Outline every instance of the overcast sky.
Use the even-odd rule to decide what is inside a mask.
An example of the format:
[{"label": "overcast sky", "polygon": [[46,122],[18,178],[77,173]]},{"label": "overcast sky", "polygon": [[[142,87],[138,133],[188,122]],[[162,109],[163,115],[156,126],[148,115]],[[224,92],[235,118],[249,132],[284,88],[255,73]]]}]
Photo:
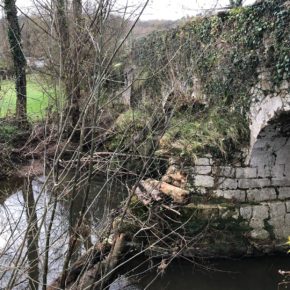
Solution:
[{"label": "overcast sky", "polygon": [[[141,18],[142,20],[155,19],[170,19],[175,20],[187,16],[195,15],[196,14],[204,9],[210,9],[216,7],[224,7],[229,4],[229,0],[150,0],[150,4],[149,4]],[[16,0],[17,5],[21,7],[28,7],[32,5],[30,0]],[[127,2],[131,5],[139,3],[146,0],[117,0],[121,3],[125,3]],[[245,5],[250,4],[254,2],[254,0],[245,0]]]}]

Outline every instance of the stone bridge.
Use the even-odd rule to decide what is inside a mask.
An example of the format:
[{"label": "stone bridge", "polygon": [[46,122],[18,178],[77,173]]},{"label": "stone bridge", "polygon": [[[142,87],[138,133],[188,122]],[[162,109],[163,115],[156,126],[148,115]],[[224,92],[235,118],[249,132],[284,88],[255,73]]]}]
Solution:
[{"label": "stone bridge", "polygon": [[251,90],[251,105],[249,117],[250,121],[250,142],[249,147],[245,149],[243,156],[231,164],[220,164],[209,155],[196,159],[193,171],[193,182],[196,190],[203,194],[208,194],[236,201],[240,204],[237,211],[237,217],[245,218],[252,229],[250,234],[253,239],[262,240],[267,240],[271,237],[277,241],[285,242],[290,233],[290,102],[289,83],[285,78],[279,87],[275,87],[271,81],[271,76],[267,71],[260,70],[258,83]]}]

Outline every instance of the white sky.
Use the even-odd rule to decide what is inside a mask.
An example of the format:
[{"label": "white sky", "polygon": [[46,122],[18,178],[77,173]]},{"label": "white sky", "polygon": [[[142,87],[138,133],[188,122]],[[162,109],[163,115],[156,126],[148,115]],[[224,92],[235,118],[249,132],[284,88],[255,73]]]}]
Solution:
[{"label": "white sky", "polygon": [[[175,20],[181,18],[185,16],[191,16],[196,14],[204,9],[210,9],[216,7],[223,7],[228,6],[229,0],[150,0],[150,4],[149,4],[141,18],[142,20],[157,19],[168,19]],[[31,0],[16,0],[16,4],[22,8],[27,7],[33,6]],[[122,4],[128,2],[129,5],[137,4],[146,0],[117,0]],[[252,4],[255,0],[246,0],[243,2],[247,5]]]}]

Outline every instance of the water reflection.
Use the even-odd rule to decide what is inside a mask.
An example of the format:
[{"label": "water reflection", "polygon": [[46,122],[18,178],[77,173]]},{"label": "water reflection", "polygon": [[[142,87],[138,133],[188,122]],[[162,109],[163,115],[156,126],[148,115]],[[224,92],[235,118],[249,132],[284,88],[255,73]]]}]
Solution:
[{"label": "water reflection", "polygon": [[[16,263],[21,269],[18,278],[18,283],[26,279],[26,274],[28,269],[25,254],[27,252],[26,243],[24,240],[27,228],[27,219],[22,189],[24,183],[13,181],[0,183],[0,187],[2,199],[0,207],[0,289],[5,289]],[[109,182],[103,177],[99,177],[94,180],[91,185],[91,190],[88,203],[90,207],[86,223],[88,228],[93,230],[91,233],[90,243],[96,242],[100,230],[105,222],[111,209],[117,207],[124,198],[126,194],[126,190],[123,184],[117,180]],[[57,204],[54,219],[51,230],[49,261],[48,283],[52,282],[59,274],[61,270],[64,255],[67,249],[68,240],[69,218],[69,201],[70,197],[64,195]],[[36,178],[32,183],[33,196],[36,203],[36,211],[38,218],[38,226],[40,230],[38,245],[39,245],[40,261],[40,271],[43,267],[46,238],[53,206],[52,200],[53,200],[48,187],[44,187],[45,178]],[[82,190],[80,190],[74,203],[73,211],[77,214],[80,210],[84,195]],[[27,285],[27,281],[12,288],[15,289],[26,289]],[[78,251],[79,255],[84,248],[83,245]],[[17,257],[21,257],[20,261]],[[84,244],[88,246],[91,244]]]}]

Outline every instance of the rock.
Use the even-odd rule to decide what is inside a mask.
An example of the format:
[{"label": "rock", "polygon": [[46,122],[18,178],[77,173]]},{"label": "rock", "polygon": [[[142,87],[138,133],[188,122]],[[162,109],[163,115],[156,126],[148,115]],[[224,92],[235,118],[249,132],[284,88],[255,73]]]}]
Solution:
[{"label": "rock", "polygon": [[238,185],[238,187],[242,189],[257,188],[262,188],[268,186],[270,186],[270,180],[268,179],[240,179]]},{"label": "rock", "polygon": [[252,206],[244,206],[240,208],[240,216],[244,219],[248,221],[252,218],[253,209]]},{"label": "rock", "polygon": [[260,189],[255,189],[247,190],[247,197],[248,201],[264,201],[273,200],[277,199],[277,195],[275,189],[273,188],[262,188]]},{"label": "rock", "polygon": [[245,191],[239,190],[217,190],[213,192],[215,193],[214,194],[219,197],[223,197],[227,199],[231,199],[244,202],[246,197]]},{"label": "rock", "polygon": [[204,175],[198,175],[194,176],[194,185],[198,187],[201,187],[210,188],[214,186],[214,178],[210,176]]},{"label": "rock", "polygon": [[109,290],[141,290],[144,289],[140,287],[135,281],[131,279],[126,277],[127,276],[121,276],[118,278],[110,285]]},{"label": "rock", "polygon": [[253,210],[252,217],[249,224],[253,229],[260,229],[264,228],[264,220],[269,219],[269,209],[267,205],[257,205],[252,207]]},{"label": "rock", "polygon": [[250,236],[252,239],[259,240],[266,240],[270,238],[270,236],[269,232],[264,229],[255,229],[250,232]]},{"label": "rock", "polygon": [[210,158],[197,158],[194,162],[196,166],[208,166],[212,164],[212,162]]},{"label": "rock", "polygon": [[272,226],[276,239],[280,240],[285,239],[288,237],[289,231],[289,225],[286,225],[285,221],[286,211],[286,206],[284,202],[271,202],[273,203],[268,203],[270,210],[270,217],[269,224]]},{"label": "rock", "polygon": [[212,169],[211,166],[195,166],[195,169],[194,167],[196,174],[205,175],[210,174]]},{"label": "rock", "polygon": [[237,189],[238,185],[238,183],[237,179],[225,178],[220,178],[218,181],[218,188],[223,189]]},{"label": "rock", "polygon": [[290,187],[281,187],[283,188],[279,188],[278,191],[279,192],[278,197],[280,199],[285,199],[290,198]]},{"label": "rock", "polygon": [[218,167],[213,167],[212,172],[213,170],[213,175],[219,177],[228,177],[232,178],[236,176],[235,175],[236,169],[234,167],[226,166],[216,166]]},{"label": "rock", "polygon": [[254,168],[250,167],[245,167],[247,168],[237,168],[236,171],[236,177],[239,178],[256,178],[257,176],[257,169],[255,166]]}]

